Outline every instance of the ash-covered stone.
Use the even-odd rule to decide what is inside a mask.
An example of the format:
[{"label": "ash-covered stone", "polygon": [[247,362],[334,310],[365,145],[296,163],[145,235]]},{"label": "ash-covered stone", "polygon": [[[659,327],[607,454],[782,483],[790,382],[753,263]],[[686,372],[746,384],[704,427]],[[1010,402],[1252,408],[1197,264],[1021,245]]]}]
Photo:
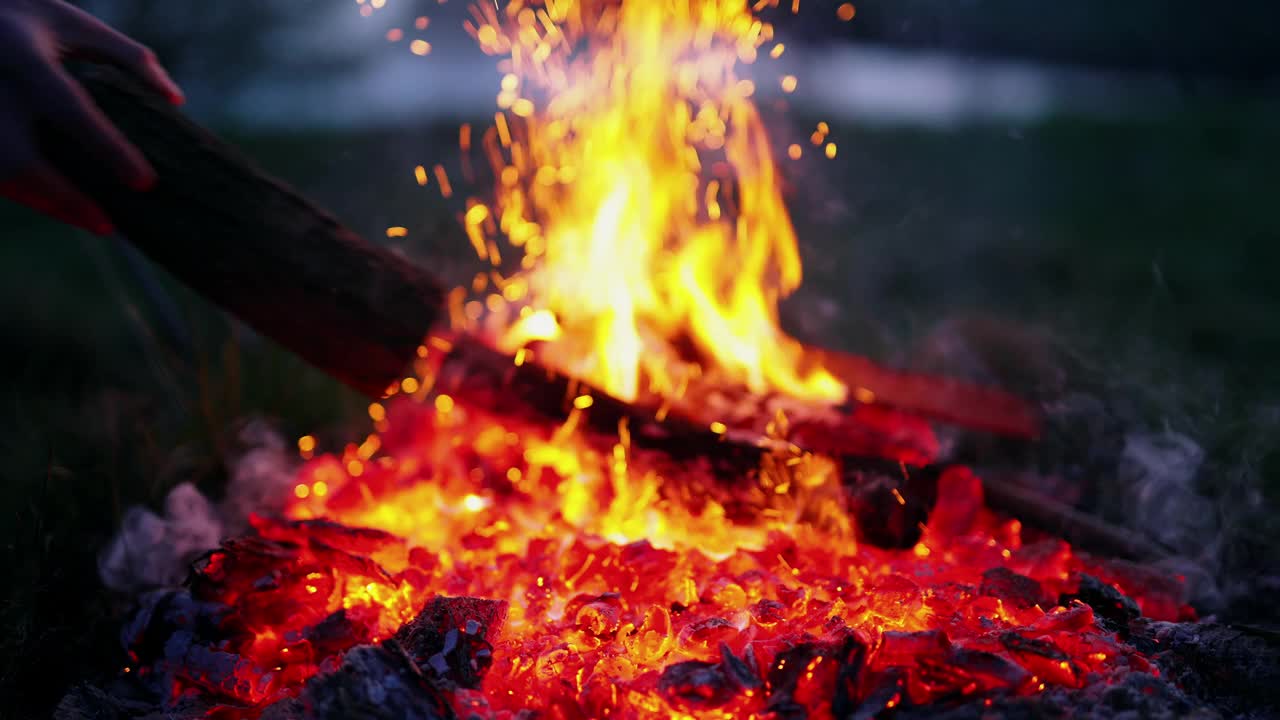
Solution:
[{"label": "ash-covered stone", "polygon": [[55,710],[53,716],[55,720],[120,720],[145,716],[154,709],[154,704],[121,696],[90,685],[83,685],[74,688],[64,696]]},{"label": "ash-covered stone", "polygon": [[216,705],[204,699],[188,696],[184,696],[162,706],[151,696],[140,692],[136,685],[128,682],[118,681],[102,688],[86,684],[75,687],[64,696],[53,713],[54,720],[197,720],[215,716]]},{"label": "ash-covered stone", "polygon": [[1130,641],[1142,652],[1153,658],[1165,676],[1188,693],[1238,717],[1269,718],[1280,716],[1280,633],[1264,629],[1211,623],[1170,623],[1138,619],[1131,624]]},{"label": "ash-covered stone", "polygon": [[230,608],[223,604],[196,600],[187,590],[162,590],[149,593],[140,598],[138,610],[124,626],[121,633],[121,645],[132,653],[139,663],[148,664],[164,657],[170,638],[180,631],[193,636],[213,640],[226,633],[225,621]]},{"label": "ash-covered stone", "polygon": [[340,668],[335,672],[317,676],[309,681],[298,697],[276,703],[263,712],[260,720],[442,720],[453,717],[453,713],[443,698],[393,641],[380,646],[361,646],[347,653]]},{"label": "ash-covered stone", "polygon": [[[920,706],[903,705],[894,716],[895,720],[987,720],[993,718],[1009,720],[1041,720],[1052,718],[1094,720],[1219,720],[1222,715],[1190,698],[1167,681],[1143,673],[1132,673],[1112,682],[1101,680],[1081,689],[1052,688],[1036,696],[978,698]],[[855,715],[850,717],[869,718],[873,715]]]},{"label": "ash-covered stone", "polygon": [[506,619],[508,604],[504,601],[467,597],[452,597],[438,596],[429,602],[417,617],[398,631],[394,640],[403,648],[416,667],[433,679],[437,686],[449,688],[459,687],[475,689],[494,658],[492,644]]}]

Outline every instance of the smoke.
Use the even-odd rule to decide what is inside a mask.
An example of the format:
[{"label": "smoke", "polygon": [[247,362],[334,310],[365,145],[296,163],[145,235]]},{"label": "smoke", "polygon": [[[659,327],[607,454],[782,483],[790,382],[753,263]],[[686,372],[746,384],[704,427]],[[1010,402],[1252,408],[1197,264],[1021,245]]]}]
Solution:
[{"label": "smoke", "polygon": [[1118,482],[1123,491],[1123,505],[1131,509],[1130,521],[1135,529],[1186,556],[1195,557],[1212,551],[1214,538],[1219,534],[1218,515],[1211,500],[1197,492],[1195,482],[1205,457],[1204,449],[1188,436],[1170,430],[1159,432],[1134,432],[1127,435],[1118,468]]},{"label": "smoke", "polygon": [[282,437],[262,421],[252,421],[240,431],[239,440],[244,450],[231,462],[232,472],[224,499],[215,505],[190,482],[181,482],[169,491],[160,513],[141,507],[133,507],[126,512],[119,531],[99,556],[99,575],[107,587],[118,592],[136,594],[147,590],[178,585],[186,577],[190,563],[206,551],[217,547],[221,539],[245,531],[249,514],[279,508],[292,481],[294,464]]}]

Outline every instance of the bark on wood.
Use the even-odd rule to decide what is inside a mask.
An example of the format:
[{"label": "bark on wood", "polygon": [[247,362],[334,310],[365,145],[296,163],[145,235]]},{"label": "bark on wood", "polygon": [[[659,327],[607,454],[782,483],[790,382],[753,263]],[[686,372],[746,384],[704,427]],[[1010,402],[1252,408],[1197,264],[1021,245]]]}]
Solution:
[{"label": "bark on wood", "polygon": [[[741,486],[741,479],[755,474],[771,444],[764,438],[716,434],[707,427],[673,415],[657,423],[653,409],[621,402],[570,378],[530,362],[517,366],[512,359],[472,339],[457,339],[449,352],[437,356],[432,370],[437,388],[471,406],[504,413],[525,413],[556,423],[563,422],[572,410],[574,398],[584,393],[594,396],[590,411],[582,414],[582,426],[609,438],[616,437],[620,423],[628,424],[633,448],[659,453],[677,464],[704,459],[718,481]],[[894,461],[847,454],[839,458],[845,483],[853,489],[850,510],[861,517],[863,529],[874,533],[864,539],[878,546],[910,547],[918,536],[918,523],[924,520],[936,496],[933,486],[942,468],[935,466],[905,469]],[[1168,557],[1172,553],[1143,535],[1121,528],[1032,490],[1003,481],[983,477],[984,492],[988,507],[1020,519],[1027,525],[1056,535],[1085,551],[1142,562],[1154,562]],[[911,501],[903,505],[892,492],[896,489]],[[882,495],[892,501],[875,502]]]},{"label": "bark on wood", "polygon": [[[99,202],[125,237],[177,278],[304,359],[361,392],[376,397],[405,374],[431,327],[445,316],[443,289],[428,272],[361,238],[287,186],[263,172],[222,141],[190,121],[131,77],[109,68],[92,68],[78,73],[97,103],[150,160],[160,177],[155,188],[146,194],[133,193],[84,160],[74,138],[48,136],[48,149],[59,167]],[[1017,398],[957,381],[895,373],[853,356],[816,351],[841,376],[878,394],[879,401],[944,421],[1021,436],[1034,433],[1034,419]],[[619,421],[630,421],[634,446],[666,454],[672,462],[708,460],[718,476],[739,478],[757,469],[765,451],[759,438],[719,435],[702,426],[675,418],[655,423],[652,408],[636,407],[597,392],[588,422],[598,430],[616,434]],[[449,355],[450,371],[441,373],[451,393],[508,412],[517,402],[543,415],[563,420],[583,385],[531,364],[517,369],[507,357],[474,343],[463,352]],[[1146,561],[1155,555],[1144,542],[1040,498],[988,486],[990,505],[1098,551]],[[849,455],[844,458],[846,477],[884,479],[900,474],[897,463]],[[917,477],[936,477],[935,468],[924,468]],[[897,524],[914,528],[916,516]]]},{"label": "bark on wood", "polygon": [[[260,169],[127,75],[109,68],[93,67],[79,74],[100,107],[146,155],[159,173],[158,187],[142,195],[123,188],[98,168],[84,162],[74,138],[48,137],[49,150],[60,168],[100,202],[123,235],[159,265],[269,337],[353,387],[376,397],[403,374],[428,330],[444,313],[442,288],[428,272],[355,235],[321,209]],[[900,373],[882,368],[862,357],[815,349],[808,352],[852,385],[873,391],[881,404],[976,429],[1027,437],[1035,434],[1035,419],[1023,401],[1002,392],[956,380]]]},{"label": "bark on wood", "polygon": [[850,388],[862,388],[871,392],[877,402],[937,421],[1008,436],[1029,439],[1039,435],[1039,419],[1027,402],[1005,391],[960,380],[891,370],[881,367],[864,357],[815,348],[806,348],[806,352]]},{"label": "bark on wood", "polygon": [[1173,553],[1144,535],[1113,525],[1096,516],[1085,513],[1043,494],[998,478],[983,476],[982,480],[985,499],[989,507],[1017,518],[1025,524],[1065,539],[1080,549],[1103,555],[1150,563],[1170,557]]},{"label": "bark on wood", "polygon": [[429,329],[443,313],[443,290],[427,272],[366,241],[284,184],[264,173],[225,143],[182,116],[180,112],[121,72],[97,67],[79,74],[95,101],[148,158],[158,173],[157,187],[146,193],[133,193],[83,157],[74,138],[47,136],[46,144],[57,165],[103,207],[119,231],[150,258],[192,288],[326,372],[366,394],[377,395],[403,375]]}]

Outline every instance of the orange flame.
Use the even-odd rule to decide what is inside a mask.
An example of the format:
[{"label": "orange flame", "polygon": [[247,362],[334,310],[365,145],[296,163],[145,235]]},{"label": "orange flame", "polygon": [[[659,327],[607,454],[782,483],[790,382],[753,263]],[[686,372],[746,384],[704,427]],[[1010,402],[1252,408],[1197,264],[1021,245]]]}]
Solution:
[{"label": "orange flame", "polygon": [[669,397],[694,380],[744,387],[754,393],[778,392],[805,400],[841,402],[847,388],[825,370],[803,367],[802,348],[779,328],[777,303],[801,283],[801,262],[765,129],[752,99],[755,85],[735,74],[738,62],[752,62],[774,33],[745,0],[683,0],[679,2],[511,2],[501,9],[478,5],[471,30],[487,53],[505,56],[497,122],[485,145],[499,183],[492,205],[472,204],[464,222],[480,257],[499,263],[492,236],[501,236],[522,253],[521,271],[506,282],[508,303],[489,316],[487,327],[500,349],[513,353],[535,340],[545,344],[538,357],[624,400],[634,400],[644,392]]},{"label": "orange flame", "polygon": [[[556,428],[520,416],[498,417],[447,394],[425,373],[394,385],[367,410],[377,432],[330,455],[309,435],[299,439],[300,467],[280,518],[254,517],[256,536],[230,541],[199,563],[193,583],[200,601],[227,608],[226,626],[252,630],[216,644],[212,657],[241,656],[230,682],[214,683],[199,663],[175,668],[174,692],[205,687],[241,703],[245,714],[300,691],[310,677],[331,670],[350,646],[389,638],[434,600],[451,594],[506,603],[482,690],[454,689],[448,699],[457,715],[503,717],[531,709],[552,717],[775,717],[778,699],[803,703],[811,717],[832,717],[843,649],[855,644],[867,653],[857,694],[897,687],[882,707],[1082,686],[1090,675],[1150,667],[1138,652],[1095,623],[1090,606],[1061,600],[1087,571],[1138,597],[1147,615],[1172,619],[1182,612],[1175,595],[1076,554],[1062,541],[1024,542],[1021,524],[985,510],[980,479],[964,468],[949,468],[936,480],[937,502],[911,549],[884,549],[857,541],[838,462],[781,442],[725,496],[708,462],[673,460],[635,447],[624,422],[613,439],[579,427],[600,398],[573,396],[568,421]],[[502,268],[499,239],[522,252],[518,273],[477,277],[475,292],[494,278],[500,292],[463,304],[464,289],[450,297],[457,322],[475,322],[520,364],[528,344],[540,343],[537,356],[623,399],[677,395],[695,381],[827,403],[842,401],[846,389],[779,329],[777,301],[801,282],[800,260],[751,84],[733,71],[772,39],[772,28],[754,15],[768,0],[510,0],[504,8],[476,6],[470,30],[488,52],[506,56],[496,125],[482,138],[499,182],[495,202],[469,202],[464,224],[476,254]],[[710,664],[741,658],[734,690],[720,693]],[[689,662],[709,673],[712,681],[678,683]],[[418,349],[422,360],[451,346],[437,336]],[[453,192],[442,165],[431,171],[443,194]],[[787,419],[780,413],[766,431],[785,438]],[[907,429],[936,444],[926,425],[905,422]],[[811,141],[835,153],[822,124]],[[418,184],[432,177],[418,165]]]}]

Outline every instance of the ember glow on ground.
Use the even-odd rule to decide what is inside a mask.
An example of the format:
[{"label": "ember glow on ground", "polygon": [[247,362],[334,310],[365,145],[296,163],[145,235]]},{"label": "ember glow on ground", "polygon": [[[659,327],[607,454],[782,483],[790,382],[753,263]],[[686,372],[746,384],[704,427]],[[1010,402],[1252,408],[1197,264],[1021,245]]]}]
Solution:
[{"label": "ember glow on ground", "polygon": [[[704,492],[714,479],[695,462],[674,471],[633,450],[625,423],[605,446],[584,436],[579,423],[595,403],[589,394],[566,397],[570,420],[557,426],[487,413],[434,390],[425,372],[388,388],[388,400],[369,407],[376,432],[336,453],[321,454],[310,436],[298,442],[303,465],[281,519],[255,518],[256,536],[230,542],[199,565],[192,595],[227,608],[227,623],[245,631],[210,650],[239,657],[233,672],[215,676],[197,663],[172,669],[177,693],[206,691],[251,710],[296,693],[311,676],[336,669],[345,650],[391,637],[438,596],[470,596],[507,603],[501,626],[484,629],[492,644],[480,687],[456,689],[449,697],[458,713],[545,710],[568,717],[764,717],[791,700],[821,718],[841,691],[863,698],[888,687],[883,706],[1001,693],[1028,694],[1151,667],[1144,658],[1099,627],[1089,606],[1067,600],[1085,571],[1137,598],[1149,617],[1173,619],[1183,612],[1176,598],[1077,554],[1058,539],[1025,543],[1020,523],[985,511],[980,482],[965,468],[951,468],[939,480],[938,501],[915,547],[888,551],[857,542],[836,461],[788,447],[786,413],[761,416],[780,448],[741,482],[742,502],[733,511]],[[796,240],[781,194],[773,149],[736,64],[783,53],[757,12],[775,8],[776,0],[521,2],[476,5],[468,29],[487,52],[502,57],[498,115],[479,139],[498,181],[493,201],[470,200],[462,218],[475,252],[495,268],[452,296],[454,331],[477,333],[522,363],[534,356],[621,399],[778,396],[828,412],[862,389],[846,387],[779,329],[776,302],[802,279]],[[850,647],[871,653],[855,688],[839,688]],[[937,448],[937,440],[921,421],[897,427],[913,448]],[[415,180],[454,193],[443,166],[414,168]],[[837,153],[824,122],[810,139],[829,158]],[[908,473],[935,458],[885,453]],[[419,352],[424,366],[448,344],[438,337]],[[729,416],[699,418],[720,435]],[[790,74],[778,80],[789,93],[800,80]],[[424,55],[430,46],[415,38],[410,51]]]},{"label": "ember glow on ground", "polygon": [[[241,657],[232,676],[212,675],[198,663],[176,670],[177,692],[212,692],[253,708],[295,693],[314,674],[334,668],[349,647],[390,638],[436,596],[471,596],[507,602],[507,617],[493,633],[492,661],[479,691],[461,690],[452,697],[458,711],[574,708],[586,717],[762,717],[776,698],[768,684],[710,697],[671,685],[670,668],[684,661],[720,663],[725,653],[755,658],[761,677],[775,677],[794,647],[818,647],[786,696],[806,698],[811,717],[824,717],[837,690],[838,650],[853,641],[872,652],[861,683],[900,682],[903,699],[916,703],[995,693],[1036,693],[1049,686],[1077,687],[1101,677],[1152,669],[1143,657],[1099,627],[1089,606],[1057,599],[1075,591],[1080,572],[1088,572],[1136,597],[1149,617],[1175,619],[1182,611],[1175,599],[1101,563],[1081,558],[1059,539],[1026,543],[1019,523],[984,510],[980,482],[964,468],[950,469],[940,480],[939,501],[918,544],[907,550],[882,550],[855,541],[828,461],[804,455],[784,459],[760,479],[765,488],[755,523],[731,523],[723,506],[696,498],[712,480],[691,467],[682,477],[659,477],[629,448],[625,431],[611,454],[598,452],[576,438],[579,411],[560,429],[486,415],[453,403],[424,403],[401,395],[381,408],[383,432],[340,453],[318,455],[304,464],[284,519],[255,518],[258,537],[232,541],[201,564],[192,587],[196,600],[228,606],[225,623],[251,631],[218,649]],[[322,644],[315,629],[325,624],[343,631]]]}]

